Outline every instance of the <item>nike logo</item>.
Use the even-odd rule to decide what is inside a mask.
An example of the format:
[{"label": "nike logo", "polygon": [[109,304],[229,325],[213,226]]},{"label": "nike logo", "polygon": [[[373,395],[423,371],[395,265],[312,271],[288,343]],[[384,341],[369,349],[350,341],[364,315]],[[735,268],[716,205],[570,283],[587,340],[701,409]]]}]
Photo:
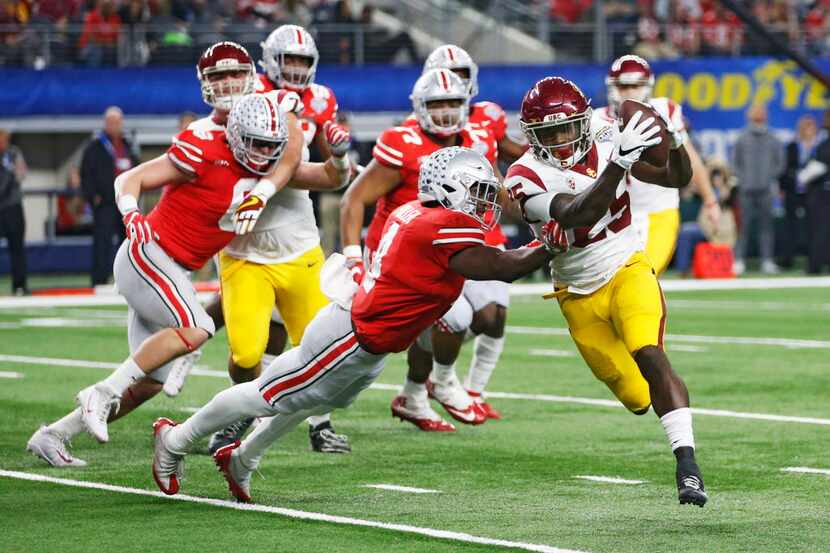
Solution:
[{"label": "nike logo", "polygon": [[619,153],[621,157],[627,156],[629,154],[639,149],[639,146],[628,150],[624,150],[620,147]]},{"label": "nike logo", "polygon": [[308,262],[307,267],[310,268],[317,264],[318,262],[319,261],[315,261],[315,262],[309,263]]}]

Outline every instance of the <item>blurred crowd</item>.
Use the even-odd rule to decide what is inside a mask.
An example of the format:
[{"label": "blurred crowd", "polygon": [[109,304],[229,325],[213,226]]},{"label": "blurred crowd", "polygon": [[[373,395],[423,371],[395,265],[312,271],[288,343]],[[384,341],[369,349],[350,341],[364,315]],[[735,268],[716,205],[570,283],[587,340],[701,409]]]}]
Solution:
[{"label": "blurred crowd", "polygon": [[[706,56],[767,55],[774,53],[773,44],[745,25],[717,0],[606,0],[602,3],[604,20],[608,26],[614,52],[631,52],[648,59]],[[830,51],[830,0],[739,0],[753,16],[782,41],[809,55],[827,55]],[[553,22],[563,24],[590,23],[596,20],[594,0],[549,0],[549,13]],[[564,33],[553,33],[553,42],[566,48],[574,42],[566,29]]]},{"label": "blurred crowd", "polygon": [[122,66],[156,64],[193,64],[209,44],[226,39],[245,45],[256,59],[260,44],[274,28],[286,22],[316,28],[322,63],[392,62],[400,55],[404,61],[421,62],[409,33],[389,33],[373,23],[374,6],[367,2],[353,3],[349,0],[0,0],[0,65],[42,68],[48,65]]}]

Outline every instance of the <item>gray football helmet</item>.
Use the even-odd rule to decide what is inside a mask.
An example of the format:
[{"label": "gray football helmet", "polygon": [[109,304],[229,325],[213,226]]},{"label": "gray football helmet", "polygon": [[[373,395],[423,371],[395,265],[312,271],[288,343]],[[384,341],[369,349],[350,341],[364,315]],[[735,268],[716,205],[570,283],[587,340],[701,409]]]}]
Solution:
[{"label": "gray football helmet", "polygon": [[[448,136],[459,133],[466,125],[469,115],[469,92],[466,86],[459,76],[447,69],[433,69],[423,73],[416,82],[410,97],[416,119],[421,128],[427,132],[440,136]],[[457,107],[428,107],[428,104],[440,100],[458,100],[462,103]]]},{"label": "gray football helmet", "polygon": [[[314,80],[319,59],[319,54],[313,37],[302,27],[295,25],[282,25],[273,31],[261,45],[263,50],[263,58],[260,62],[261,67],[265,70],[270,80],[279,87],[302,91],[310,85]],[[303,57],[310,60],[310,64],[307,68],[285,63],[286,55]]]},{"label": "gray football helmet", "polygon": [[252,94],[240,98],[233,106],[228,117],[226,136],[234,158],[246,169],[253,173],[261,175],[269,174],[274,166],[281,158],[288,140],[288,129],[284,115],[271,95],[263,94]]},{"label": "gray football helmet", "polygon": [[452,44],[447,44],[439,47],[432,51],[427,58],[424,65],[423,72],[424,73],[431,69],[441,68],[448,69],[455,72],[457,70],[467,70],[468,77],[461,77],[465,84],[467,85],[470,98],[475,97],[479,91],[477,79],[478,75],[478,67],[467,51],[460,47]]}]

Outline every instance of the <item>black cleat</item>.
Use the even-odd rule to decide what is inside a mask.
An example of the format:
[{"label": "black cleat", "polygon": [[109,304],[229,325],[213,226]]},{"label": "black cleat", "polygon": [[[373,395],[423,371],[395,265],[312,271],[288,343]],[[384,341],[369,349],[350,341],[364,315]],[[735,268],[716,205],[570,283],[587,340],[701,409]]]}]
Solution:
[{"label": "black cleat", "polygon": [[309,426],[309,435],[311,448],[313,451],[325,453],[351,453],[351,448],[348,437],[345,435],[336,433],[331,425],[328,421],[316,426]]},{"label": "black cleat", "polygon": [[241,440],[244,435],[253,422],[255,418],[248,418],[230,425],[224,429],[217,432],[211,436],[208,446],[209,455],[214,455],[218,450],[239,440]]},{"label": "black cleat", "polygon": [[694,457],[694,450],[690,447],[680,447],[674,452],[677,459],[676,479],[678,491],[679,504],[693,504],[703,508],[708,499],[708,496],[705,491],[702,477]]}]

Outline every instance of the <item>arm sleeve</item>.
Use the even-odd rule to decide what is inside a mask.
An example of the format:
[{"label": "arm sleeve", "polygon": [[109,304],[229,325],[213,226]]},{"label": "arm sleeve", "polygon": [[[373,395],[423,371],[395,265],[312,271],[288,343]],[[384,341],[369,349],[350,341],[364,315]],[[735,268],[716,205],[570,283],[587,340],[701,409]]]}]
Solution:
[{"label": "arm sleeve", "polygon": [[198,176],[204,173],[207,164],[205,163],[206,145],[209,141],[199,137],[191,130],[185,130],[174,137],[171,145],[167,151],[167,156],[181,171],[194,176]]},{"label": "arm sleeve", "polygon": [[401,134],[394,128],[385,130],[377,140],[372,152],[373,158],[380,164],[391,168],[398,169],[402,167],[404,162],[404,143]]}]

